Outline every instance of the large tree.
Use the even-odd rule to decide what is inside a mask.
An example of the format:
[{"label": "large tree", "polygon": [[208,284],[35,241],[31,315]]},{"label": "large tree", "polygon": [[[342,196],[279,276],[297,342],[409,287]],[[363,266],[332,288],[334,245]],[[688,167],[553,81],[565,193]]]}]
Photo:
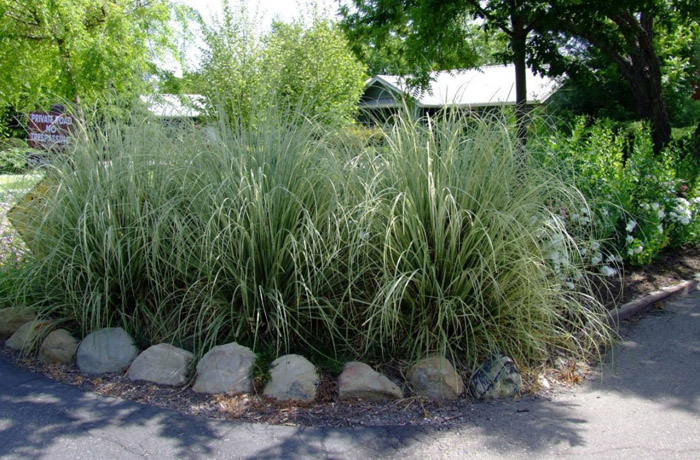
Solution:
[{"label": "large tree", "polygon": [[692,31],[689,22],[700,20],[700,8],[693,7],[691,2],[684,0],[617,0],[613,2],[606,0],[569,1],[562,9],[561,17],[550,18],[538,31],[544,37],[562,46],[569,44],[569,49],[576,55],[576,49],[585,51],[586,46],[591,46],[612,62],[631,89],[638,117],[651,122],[655,151],[659,152],[671,138],[671,125],[664,96],[663,77],[670,78],[669,74],[664,75],[664,69],[671,67],[676,56],[664,56],[658,52],[663,46],[659,41],[659,34],[669,37],[677,36],[681,30],[680,41],[692,42],[692,36],[683,37],[683,31]]},{"label": "large tree", "polygon": [[152,69],[155,58],[166,48],[173,48],[168,26],[173,9],[167,0],[0,0],[0,106],[27,108],[57,100],[91,103],[107,92],[138,94],[146,84],[144,74]]},{"label": "large tree", "polygon": [[[525,139],[527,89],[526,84],[527,60],[543,55],[543,42],[534,43],[533,38],[535,33],[550,16],[555,15],[558,2],[547,2],[536,0],[455,0],[433,1],[397,0],[354,0],[355,9],[341,8],[348,34],[356,41],[371,43],[378,48],[389,42],[395,46],[398,40],[405,60],[414,65],[407,68],[420,83],[425,83],[429,71],[473,66],[478,63],[470,37],[470,24],[476,19],[486,31],[496,31],[507,37],[509,51],[502,56],[504,61],[513,62],[515,67],[516,111],[519,137]],[[536,43],[539,48],[539,54],[529,52]]]},{"label": "large tree", "polygon": [[233,119],[255,122],[256,117],[269,108],[299,110],[308,116],[327,123],[346,123],[352,119],[364,87],[365,67],[353,54],[342,31],[333,23],[317,15],[304,22],[298,21],[291,23],[275,22],[269,32],[263,33],[255,22],[253,17],[242,2],[234,6],[224,0],[223,14],[211,25],[203,24],[206,46],[200,80],[205,83],[202,90],[218,108],[224,107]]}]

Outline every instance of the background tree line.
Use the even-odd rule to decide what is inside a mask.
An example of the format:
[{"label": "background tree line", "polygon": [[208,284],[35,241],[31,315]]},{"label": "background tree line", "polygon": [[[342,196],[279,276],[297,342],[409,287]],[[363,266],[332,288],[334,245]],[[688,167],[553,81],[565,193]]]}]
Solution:
[{"label": "background tree line", "polygon": [[[439,2],[406,0],[355,0],[340,7],[340,23],[319,15],[291,23],[276,22],[266,33],[255,23],[243,2],[224,2],[221,16],[208,24],[197,13],[167,0],[106,0],[99,3],[85,0],[0,0],[0,110],[6,114],[26,111],[59,99],[92,105],[110,93],[133,98],[157,88],[160,92],[195,92],[226,102],[229,115],[249,117],[251,95],[264,93],[271,106],[303,107],[310,115],[331,123],[351,121],[366,77],[376,73],[404,74],[416,87],[426,86],[430,71],[472,67],[486,64],[515,63],[518,118],[525,120],[525,69],[568,77],[553,106],[560,111],[626,120],[642,119],[650,123],[657,153],[670,141],[673,127],[694,127],[700,140],[700,101],[692,99],[700,81],[700,9],[693,0],[572,0],[536,1],[514,0],[452,0]],[[181,34],[193,20],[202,29],[204,46],[202,62],[179,77],[162,70],[162,55],[182,56],[177,47]],[[176,23],[184,25],[179,32],[172,29]],[[700,141],[694,149],[700,158]]]}]

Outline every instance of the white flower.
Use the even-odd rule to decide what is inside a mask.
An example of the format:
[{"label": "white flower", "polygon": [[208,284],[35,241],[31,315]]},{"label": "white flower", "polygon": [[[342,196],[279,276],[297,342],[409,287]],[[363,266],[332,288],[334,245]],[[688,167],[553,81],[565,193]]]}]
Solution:
[{"label": "white flower", "polygon": [[570,282],[567,282],[564,284],[567,289],[572,290],[573,290],[575,286],[574,283]]},{"label": "white flower", "polygon": [[591,264],[594,265],[594,266],[599,264],[603,259],[602,254],[600,253],[596,253],[596,254],[591,260]]},{"label": "white flower", "polygon": [[661,209],[657,211],[657,215],[660,220],[663,220],[665,218],[666,214],[663,209]]},{"label": "white flower", "polygon": [[628,244],[633,242],[635,238],[631,235],[627,235],[626,240],[626,241]]},{"label": "white flower", "polygon": [[632,220],[630,220],[627,224],[626,229],[628,233],[632,233],[637,225],[636,221]]},{"label": "white flower", "polygon": [[600,243],[597,241],[593,241],[590,245],[591,249],[595,251],[597,251],[600,247]]},{"label": "white flower", "polygon": [[656,202],[651,205],[651,206],[654,211],[655,211],[659,210],[660,206],[658,202],[657,204]]},{"label": "white flower", "polygon": [[600,268],[600,273],[604,276],[609,277],[613,276],[617,274],[617,270],[613,268],[606,265],[605,265]]},{"label": "white flower", "polygon": [[664,232],[663,225],[659,224],[661,225],[658,225],[657,229],[659,233],[663,233]]},{"label": "white flower", "polygon": [[604,217],[608,217],[609,215],[609,213],[607,209],[605,208],[604,207],[601,211],[601,213]]}]

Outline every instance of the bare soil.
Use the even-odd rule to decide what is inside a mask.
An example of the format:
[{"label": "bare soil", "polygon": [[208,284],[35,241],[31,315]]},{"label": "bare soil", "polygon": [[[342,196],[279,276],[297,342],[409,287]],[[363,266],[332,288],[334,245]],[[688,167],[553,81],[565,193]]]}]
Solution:
[{"label": "bare soil", "polygon": [[[441,429],[448,429],[458,424],[482,403],[466,397],[450,402],[431,401],[420,397],[411,397],[391,402],[347,401],[339,402],[335,376],[324,375],[316,399],[313,403],[281,403],[262,396],[262,382],[254,382],[255,390],[251,395],[204,395],[193,392],[190,385],[178,388],[131,381],[124,374],[110,374],[97,377],[83,376],[75,366],[44,365],[33,358],[22,357],[2,345],[0,355],[32,371],[42,373],[50,378],[110,397],[117,397],[184,413],[212,418],[271,424],[311,426],[347,426],[420,425]],[[600,286],[601,297],[609,309],[689,278],[700,272],[700,247],[667,250],[653,265],[641,267],[624,267],[623,276]],[[592,370],[587,364],[563,358],[547,367],[528,371],[523,377],[525,385],[524,398],[549,396],[560,389],[582,382]],[[386,373],[399,383],[401,375],[396,368]]]}]

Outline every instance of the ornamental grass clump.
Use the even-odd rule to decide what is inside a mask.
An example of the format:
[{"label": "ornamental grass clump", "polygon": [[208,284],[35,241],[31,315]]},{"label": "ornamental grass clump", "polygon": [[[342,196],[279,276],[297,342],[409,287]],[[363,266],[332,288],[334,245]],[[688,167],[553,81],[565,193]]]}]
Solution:
[{"label": "ornamental grass clump", "polygon": [[601,305],[590,296],[578,249],[584,242],[568,233],[558,210],[586,207],[580,193],[526,159],[509,126],[499,120],[465,119],[454,113],[426,121],[400,115],[377,142],[368,143],[305,119],[270,113],[258,117],[254,126],[221,120],[209,128],[165,126],[146,117],[95,128],[79,142],[70,160],[48,168],[49,191],[25,217],[32,254],[24,262],[13,301],[33,304],[45,314],[85,333],[104,326],[123,326],[144,345],[161,342],[175,343],[201,354],[217,344],[234,341],[265,351],[308,352],[334,357],[376,359],[413,359],[436,351],[470,367],[497,350],[524,364],[539,362],[558,350],[583,354],[610,340]]},{"label": "ornamental grass clump", "polygon": [[[474,119],[455,112],[426,121],[400,116],[386,132],[386,148],[379,153],[370,153],[364,162],[373,164],[373,193],[367,211],[375,222],[364,227],[371,229],[374,255],[369,256],[367,264],[372,264],[372,286],[359,325],[367,349],[394,356],[421,356],[433,352],[447,353],[464,364],[475,365],[477,360],[498,350],[522,362],[538,362],[557,349],[580,352],[593,349],[589,346],[609,339],[607,328],[602,321],[602,306],[589,295],[578,248],[583,243],[567,233],[559,209],[586,206],[580,192],[527,161],[510,128],[499,119]],[[552,262],[553,247],[560,252],[558,265]],[[567,277],[578,272],[574,280]]]}]

